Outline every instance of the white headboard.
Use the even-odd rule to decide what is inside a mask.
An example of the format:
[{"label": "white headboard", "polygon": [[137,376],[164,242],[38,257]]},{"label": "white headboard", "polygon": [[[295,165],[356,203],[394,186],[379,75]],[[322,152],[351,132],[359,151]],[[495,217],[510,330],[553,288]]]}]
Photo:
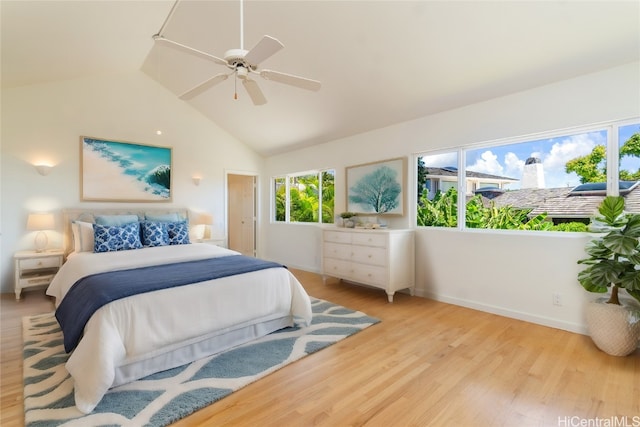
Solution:
[{"label": "white headboard", "polygon": [[186,208],[150,208],[130,208],[96,209],[65,209],[62,211],[63,221],[63,243],[65,256],[74,251],[71,223],[77,220],[91,223],[95,223],[95,217],[102,215],[137,215],[140,220],[144,220],[146,214],[152,214],[157,215],[177,213],[181,217],[191,222],[193,214]]}]

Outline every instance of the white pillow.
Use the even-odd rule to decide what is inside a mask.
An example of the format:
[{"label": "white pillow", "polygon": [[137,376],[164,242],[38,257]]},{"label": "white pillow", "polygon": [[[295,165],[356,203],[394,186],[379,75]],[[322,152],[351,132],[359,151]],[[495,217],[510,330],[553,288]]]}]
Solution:
[{"label": "white pillow", "polygon": [[94,252],[94,232],[92,223],[77,221],[72,222],[72,227],[74,246],[74,252]]},{"label": "white pillow", "polygon": [[80,238],[80,232],[79,228],[80,226],[76,222],[72,222],[71,225],[73,244],[73,252],[80,252],[80,245],[81,247]]}]

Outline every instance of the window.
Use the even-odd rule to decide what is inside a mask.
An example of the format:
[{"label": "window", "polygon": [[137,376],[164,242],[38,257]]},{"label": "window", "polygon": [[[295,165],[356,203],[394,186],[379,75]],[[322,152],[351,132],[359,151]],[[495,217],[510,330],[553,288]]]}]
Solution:
[{"label": "window", "polygon": [[441,153],[423,156],[418,158],[417,186],[418,190],[417,226],[457,227],[457,216],[458,152],[445,152]]},{"label": "window", "polygon": [[276,177],[273,181],[274,185],[273,192],[275,201],[274,204],[275,217],[275,221],[279,222],[286,221],[287,202],[286,191],[286,177]]},{"label": "window", "polygon": [[[629,182],[640,181],[640,122],[636,121],[630,124],[623,124],[618,127],[618,137],[619,169],[618,176],[621,183],[625,181]],[[640,213],[640,197],[626,197],[625,209],[631,213]],[[620,193],[622,196],[622,189]]]},{"label": "window", "polygon": [[334,223],[334,170],[321,170],[276,177],[273,180],[274,219],[276,222],[303,223]]},{"label": "window", "polygon": [[[637,119],[631,122],[622,122],[570,132],[550,133],[544,137],[515,140],[460,149],[444,154],[427,154],[418,157],[418,188],[426,188],[428,192],[426,198],[419,194],[418,203],[417,226],[427,226],[558,231],[584,231],[594,212],[593,200],[581,196],[592,195],[621,194],[627,198],[626,207],[628,211],[640,211],[640,186],[636,185],[640,178],[640,124]],[[465,215],[464,225],[452,218],[442,222],[441,217],[450,217],[453,213]],[[454,209],[453,198],[464,205],[461,213]],[[464,170],[456,170],[457,159],[463,159]],[[427,171],[421,182],[421,167]],[[464,177],[463,185],[459,185],[460,177]]]}]

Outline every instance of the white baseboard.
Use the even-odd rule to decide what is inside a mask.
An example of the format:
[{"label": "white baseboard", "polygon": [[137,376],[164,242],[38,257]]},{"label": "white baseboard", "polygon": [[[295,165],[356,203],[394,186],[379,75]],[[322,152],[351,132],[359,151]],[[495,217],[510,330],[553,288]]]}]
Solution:
[{"label": "white baseboard", "polygon": [[[507,309],[500,307],[463,299],[450,297],[426,292],[420,289],[415,289],[415,296],[429,299],[481,311],[528,322],[584,335],[588,335],[586,325],[562,321],[560,320]],[[300,266],[288,264],[288,267],[318,274],[323,274],[319,270],[305,266]],[[397,292],[409,293],[406,289]]]},{"label": "white baseboard", "polygon": [[416,296],[427,298],[446,303],[460,306],[477,310],[532,323],[576,333],[584,335],[589,335],[585,325],[555,319],[507,309],[500,307],[463,299],[444,296],[426,292],[420,292],[416,291]]}]

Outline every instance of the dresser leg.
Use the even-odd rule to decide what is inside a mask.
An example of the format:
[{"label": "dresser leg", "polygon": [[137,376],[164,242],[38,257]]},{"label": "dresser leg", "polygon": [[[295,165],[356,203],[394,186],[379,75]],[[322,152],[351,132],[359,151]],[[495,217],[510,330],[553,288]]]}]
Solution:
[{"label": "dresser leg", "polygon": [[327,285],[327,284],[331,279],[331,281],[335,281],[337,283],[341,283],[343,279],[334,277],[335,276],[322,275],[322,277],[323,285]]},{"label": "dresser leg", "polygon": [[395,292],[387,292],[388,300],[389,303],[393,303],[393,299],[394,295]]},{"label": "dresser leg", "polygon": [[22,289],[18,288],[15,290],[16,300],[20,300],[21,294],[21,290]]}]

